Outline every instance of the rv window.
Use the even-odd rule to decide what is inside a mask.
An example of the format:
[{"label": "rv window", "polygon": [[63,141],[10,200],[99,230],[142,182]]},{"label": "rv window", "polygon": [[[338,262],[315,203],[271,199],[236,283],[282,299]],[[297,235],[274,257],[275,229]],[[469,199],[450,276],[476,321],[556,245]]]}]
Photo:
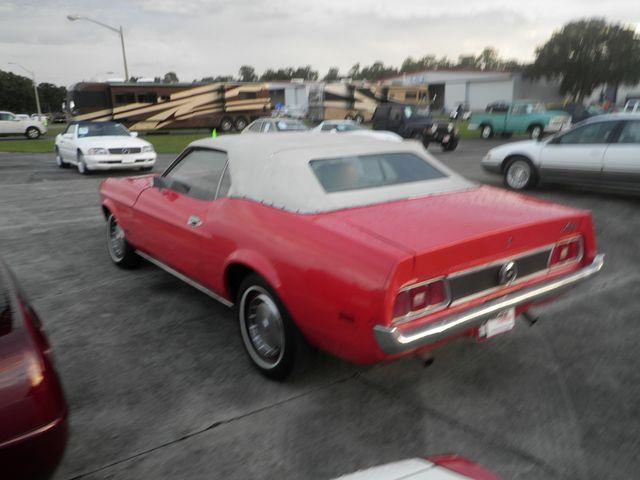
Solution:
[{"label": "rv window", "polygon": [[405,98],[408,99],[416,99],[417,97],[417,96],[416,92],[405,92]]},{"label": "rv window", "polygon": [[237,98],[240,99],[256,99],[257,97],[257,93],[255,92],[239,92]]},{"label": "rv window", "polygon": [[115,97],[115,103],[119,105],[134,103],[135,103],[136,99],[135,98],[135,94],[131,93],[124,93],[122,94],[116,94]]},{"label": "rv window", "polygon": [[141,103],[156,103],[157,101],[157,94],[153,93],[146,93],[142,94],[138,94],[138,102]]}]

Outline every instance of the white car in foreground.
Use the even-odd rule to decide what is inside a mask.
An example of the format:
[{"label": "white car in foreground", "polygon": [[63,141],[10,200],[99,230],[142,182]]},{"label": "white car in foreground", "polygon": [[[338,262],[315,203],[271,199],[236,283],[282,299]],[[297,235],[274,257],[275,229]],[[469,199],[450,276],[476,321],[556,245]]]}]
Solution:
[{"label": "white car in foreground", "polygon": [[130,132],[123,126],[116,122],[77,122],[69,125],[64,132],[56,136],[55,145],[56,161],[59,167],[64,168],[70,165],[75,165],[80,173],[87,174],[95,170],[129,169],[152,170],[157,156],[151,143],[136,137],[138,132]]},{"label": "white car in foreground", "polygon": [[334,480],[464,480],[499,480],[499,477],[481,466],[463,457],[456,455],[441,455],[425,458],[412,458],[390,463],[349,474],[337,478]]},{"label": "white car in foreground", "polygon": [[602,115],[590,118],[576,125],[569,130],[540,141],[526,141],[510,143],[491,149],[482,160],[482,165],[485,170],[503,175],[506,186],[515,190],[533,189],[539,182],[552,183],[569,183],[587,186],[605,186],[619,189],[640,191],[640,114],[626,113]]},{"label": "white car in foreground", "polygon": [[47,131],[47,129],[43,123],[29,118],[23,118],[10,112],[4,111],[0,111],[0,136],[9,135],[23,135],[30,139],[37,139]]},{"label": "white car in foreground", "polygon": [[400,142],[404,139],[399,135],[393,132],[387,131],[374,131],[366,128],[356,121],[350,120],[329,120],[327,121],[323,121],[311,130],[315,132],[330,133],[344,133],[354,135],[361,135],[384,140],[396,141]]}]

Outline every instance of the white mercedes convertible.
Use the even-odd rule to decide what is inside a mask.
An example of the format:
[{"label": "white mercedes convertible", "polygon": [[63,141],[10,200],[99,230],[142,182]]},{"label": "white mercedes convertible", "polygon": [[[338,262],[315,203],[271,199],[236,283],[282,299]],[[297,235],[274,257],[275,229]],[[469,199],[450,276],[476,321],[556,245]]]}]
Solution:
[{"label": "white mercedes convertible", "polygon": [[80,122],[70,124],[63,133],[56,136],[55,147],[56,161],[59,167],[64,168],[74,164],[80,173],[85,175],[95,170],[128,169],[151,170],[156,160],[157,156],[152,144],[137,137],[137,132],[129,132],[122,124],[115,122]]}]

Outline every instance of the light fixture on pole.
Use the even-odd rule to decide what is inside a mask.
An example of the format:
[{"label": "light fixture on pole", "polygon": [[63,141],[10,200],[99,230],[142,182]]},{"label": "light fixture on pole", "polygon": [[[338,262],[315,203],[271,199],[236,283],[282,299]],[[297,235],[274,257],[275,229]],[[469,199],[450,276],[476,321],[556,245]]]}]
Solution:
[{"label": "light fixture on pole", "polygon": [[123,30],[122,26],[116,28],[101,22],[85,16],[75,15],[67,15],[67,19],[71,21],[84,20],[98,25],[108,29],[120,35],[124,68],[125,77],[124,82],[128,81],[129,77],[126,56],[124,38]]},{"label": "light fixture on pole", "polygon": [[36,107],[38,115],[41,115],[41,109],[40,105],[39,96],[36,80],[34,72],[29,70],[20,64],[15,62],[9,62],[10,65],[14,65],[17,66],[26,72],[31,75],[34,90],[36,103]]}]

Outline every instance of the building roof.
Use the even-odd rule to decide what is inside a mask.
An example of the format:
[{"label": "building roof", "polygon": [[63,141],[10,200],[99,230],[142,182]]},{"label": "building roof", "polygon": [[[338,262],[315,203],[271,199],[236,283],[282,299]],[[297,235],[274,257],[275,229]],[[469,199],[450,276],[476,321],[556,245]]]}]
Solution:
[{"label": "building roof", "polygon": [[[205,139],[194,142],[189,146],[221,150],[228,153],[231,182],[229,197],[245,198],[289,211],[300,213],[319,213],[403,199],[472,188],[472,184],[436,160],[417,141],[392,142],[366,136],[344,135],[329,135],[321,133],[292,132],[288,133],[228,135],[212,139]],[[439,179],[370,188],[328,193],[322,187],[309,164],[310,160],[381,153],[394,153],[398,152],[413,153],[433,165],[448,176]]]}]

